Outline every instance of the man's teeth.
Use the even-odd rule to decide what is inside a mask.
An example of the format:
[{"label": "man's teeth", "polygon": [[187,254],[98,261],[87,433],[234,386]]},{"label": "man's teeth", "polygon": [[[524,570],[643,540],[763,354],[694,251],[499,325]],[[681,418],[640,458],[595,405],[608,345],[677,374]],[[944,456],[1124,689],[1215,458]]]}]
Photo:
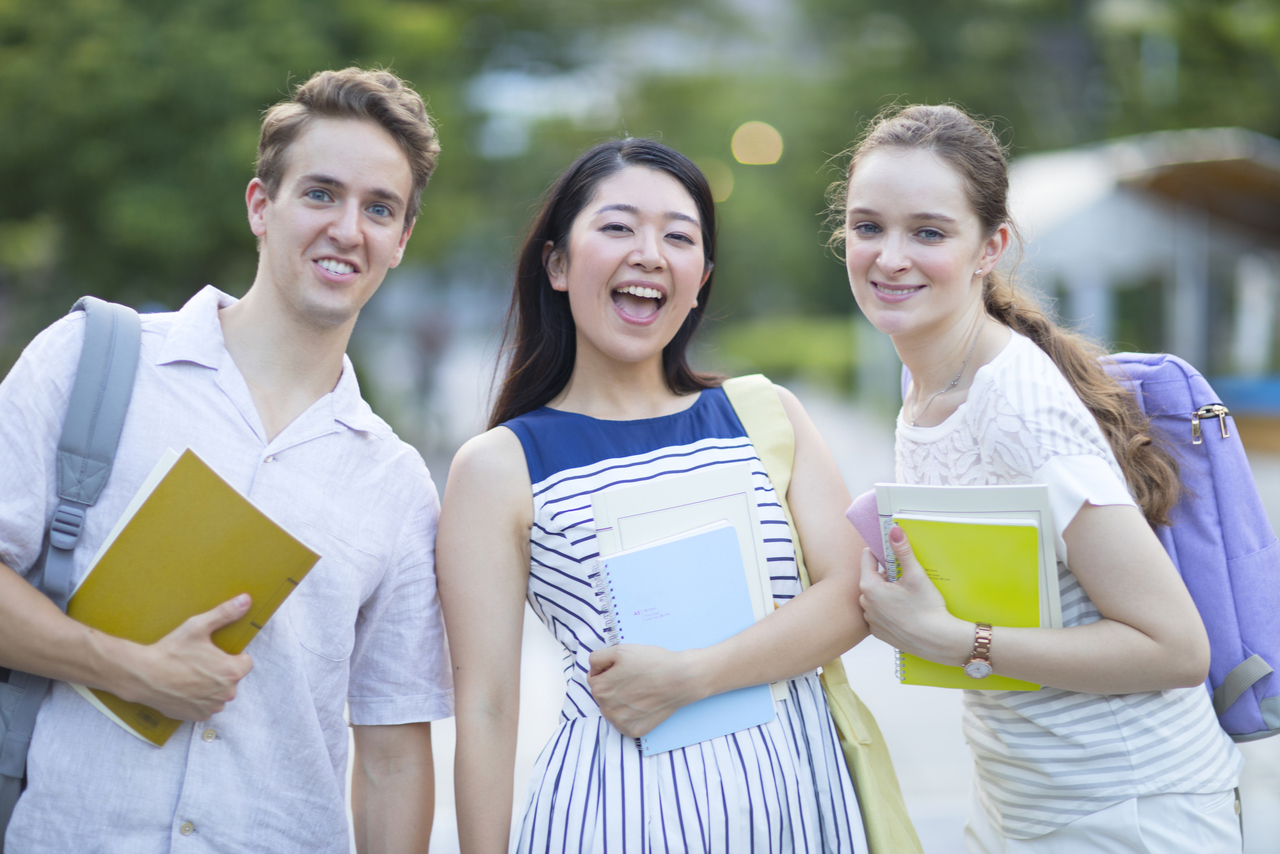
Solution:
[{"label": "man's teeth", "polygon": [[354,271],[353,265],[340,261],[332,259],[322,259],[317,263],[324,269],[335,274],[348,274]]},{"label": "man's teeth", "polygon": [[662,299],[662,292],[656,289],[639,286],[629,286],[619,289],[620,292],[643,298],[654,299]]}]

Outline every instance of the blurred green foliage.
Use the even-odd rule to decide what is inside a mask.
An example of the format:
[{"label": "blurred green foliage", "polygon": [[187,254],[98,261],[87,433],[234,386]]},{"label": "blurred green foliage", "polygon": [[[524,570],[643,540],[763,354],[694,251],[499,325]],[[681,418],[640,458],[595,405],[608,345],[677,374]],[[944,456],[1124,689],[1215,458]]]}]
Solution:
[{"label": "blurred green foliage", "polygon": [[792,317],[760,318],[738,322],[713,332],[712,343],[702,358],[730,375],[762,373],[779,382],[794,379],[840,392],[848,392],[853,384],[855,364],[855,326],[849,317]]},{"label": "blurred green foliage", "polygon": [[[957,102],[994,120],[1015,155],[1149,130],[1234,124],[1280,136],[1280,6],[1269,0],[665,0],[639,4],[615,0],[179,0],[0,0],[0,369],[24,340],[82,293],[176,306],[206,281],[238,294],[251,282],[256,258],[241,199],[252,169],[259,113],[316,70],[353,64],[390,67],[420,88],[438,121],[444,150],[408,251],[408,262],[434,270],[433,281],[504,289],[518,237],[541,190],[583,147],[618,134],[658,136],[698,161],[720,161],[735,187],[719,208],[721,244],[711,311],[729,324],[757,317],[848,314],[852,309],[841,266],[823,246],[824,191],[839,172],[823,164],[850,144],[870,117],[891,101]],[[568,80],[568,93],[592,83],[615,92],[612,108],[525,115],[507,149],[491,145],[502,118],[477,95],[477,82],[504,73],[529,81]],[[744,166],[734,161],[728,145],[735,129],[748,119],[769,122],[784,138],[783,156],[774,166]]]}]

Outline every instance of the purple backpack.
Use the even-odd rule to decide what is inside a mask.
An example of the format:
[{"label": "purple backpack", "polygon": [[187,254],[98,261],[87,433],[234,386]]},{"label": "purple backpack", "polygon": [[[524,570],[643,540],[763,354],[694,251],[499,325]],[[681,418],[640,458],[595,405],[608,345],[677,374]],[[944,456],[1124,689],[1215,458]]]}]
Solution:
[{"label": "purple backpack", "polygon": [[[1271,678],[1280,657],[1280,547],[1263,506],[1233,419],[1203,376],[1186,361],[1169,354],[1118,353],[1103,360],[1109,374],[1134,393],[1140,407],[1178,459],[1185,492],[1170,514],[1172,525],[1156,529],[1157,536],[1178,569],[1202,617],[1211,643],[1211,665],[1206,685],[1222,728],[1237,742],[1266,738],[1280,732],[1280,678]],[[848,515],[876,531],[874,491],[855,500]],[[905,366],[901,377],[904,396],[911,379]],[[860,518],[871,513],[872,523]]]},{"label": "purple backpack", "polygon": [[1271,676],[1280,659],[1280,548],[1265,511],[1232,418],[1204,377],[1183,359],[1167,354],[1119,353],[1106,360],[1107,371],[1135,394],[1141,408],[1178,458],[1185,493],[1171,513],[1172,525],[1156,529],[1157,535],[1179,571],[1203,618],[1211,643],[1211,665],[1207,683],[1221,727],[1237,742],[1264,738],[1280,732],[1280,679]]}]

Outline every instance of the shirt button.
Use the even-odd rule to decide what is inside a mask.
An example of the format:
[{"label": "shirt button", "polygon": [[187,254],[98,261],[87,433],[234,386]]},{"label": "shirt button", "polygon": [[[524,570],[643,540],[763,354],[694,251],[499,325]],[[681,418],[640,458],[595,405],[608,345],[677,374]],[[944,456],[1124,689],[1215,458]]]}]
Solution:
[{"label": "shirt button", "polygon": [[264,463],[268,463],[273,462],[275,458],[274,455],[269,455],[264,459]]},{"label": "shirt button", "polygon": [[210,742],[214,741],[217,735],[216,731],[211,728],[206,730],[202,733],[202,737],[205,742]]},{"label": "shirt button", "polygon": [[195,829],[194,825],[190,822],[184,822],[179,829],[181,834],[185,836],[191,835]]}]

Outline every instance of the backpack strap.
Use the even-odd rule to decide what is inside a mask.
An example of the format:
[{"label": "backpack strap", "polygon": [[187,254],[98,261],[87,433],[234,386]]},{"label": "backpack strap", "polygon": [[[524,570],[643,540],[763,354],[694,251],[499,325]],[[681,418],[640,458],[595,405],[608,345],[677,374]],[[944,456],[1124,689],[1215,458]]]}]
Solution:
[{"label": "backpack strap", "polygon": [[[30,581],[64,611],[70,594],[74,550],[80,538],[87,508],[95,504],[111,471],[124,418],[130,400],[140,349],[140,317],[131,308],[84,296],[71,309],[87,312],[85,338],[56,455],[58,506],[50,526],[43,561],[32,571]],[[0,854],[4,852],[3,833],[23,788],[27,753],[36,719],[50,682],[49,678],[11,670],[8,682],[0,688],[15,695],[0,743]]]},{"label": "backpack strap", "polygon": [[110,473],[133,386],[140,349],[140,317],[130,308],[91,297],[80,298],[71,311],[84,310],[87,315],[85,339],[56,456],[57,484],[59,503],[49,530],[49,547],[40,588],[64,611],[71,591],[72,555],[82,533],[86,509],[96,503]]}]

